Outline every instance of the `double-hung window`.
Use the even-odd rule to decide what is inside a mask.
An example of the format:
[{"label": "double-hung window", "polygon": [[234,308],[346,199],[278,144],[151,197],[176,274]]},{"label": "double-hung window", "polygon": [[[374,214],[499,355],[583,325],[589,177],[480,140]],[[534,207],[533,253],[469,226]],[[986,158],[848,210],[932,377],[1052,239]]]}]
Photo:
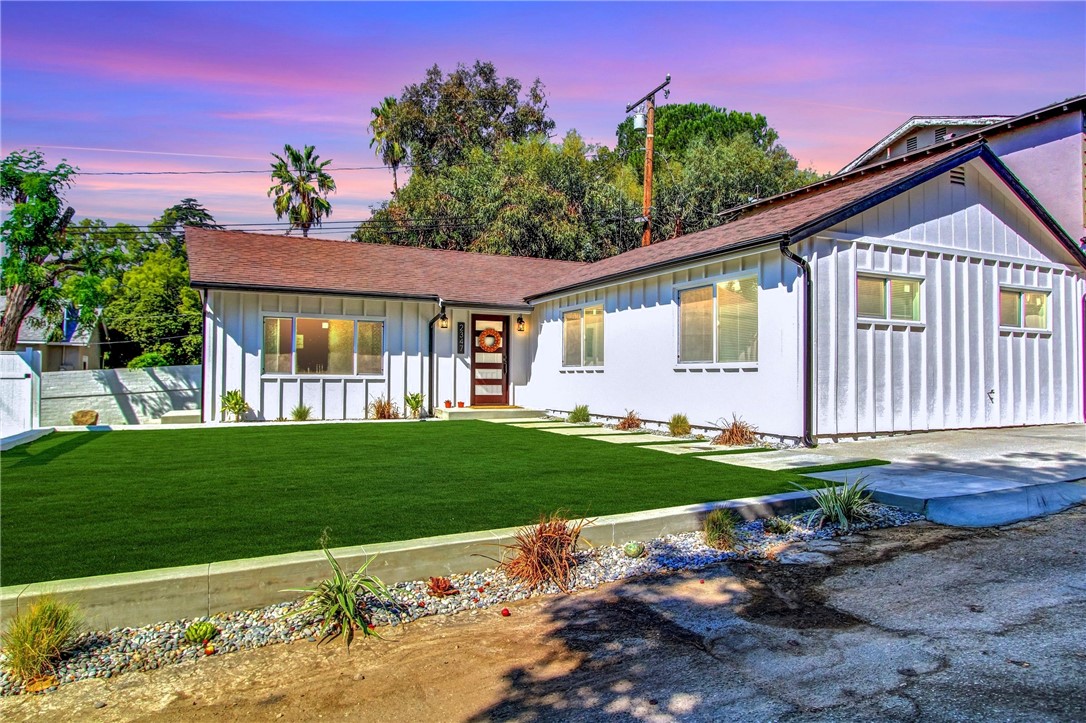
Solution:
[{"label": "double-hung window", "polygon": [[758,362],[758,277],[752,274],[707,285],[683,289],[679,293],[679,345],[678,358],[681,363],[731,363]]},{"label": "double-hung window", "polygon": [[921,321],[921,294],[922,280],[913,278],[901,278],[857,275],[857,315],[862,319],[868,319],[894,321]]},{"label": "double-hung window", "polygon": [[1000,319],[1000,327],[1022,329],[1045,330],[1049,328],[1048,323],[1049,291],[1032,291],[1001,288],[999,293]]},{"label": "double-hung window", "polygon": [[303,317],[264,317],[263,369],[265,374],[330,375],[341,376],[369,374],[378,375],[383,373],[383,322]]},{"label": "double-hung window", "polygon": [[589,367],[604,366],[604,309],[602,305],[597,305],[563,311],[563,354],[562,363],[564,367]]}]

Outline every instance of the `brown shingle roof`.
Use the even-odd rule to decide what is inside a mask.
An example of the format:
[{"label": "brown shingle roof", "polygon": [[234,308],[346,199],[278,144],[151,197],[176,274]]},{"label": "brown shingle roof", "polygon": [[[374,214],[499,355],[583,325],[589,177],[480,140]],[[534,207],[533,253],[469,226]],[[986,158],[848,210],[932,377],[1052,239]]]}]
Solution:
[{"label": "brown shingle roof", "polygon": [[841,176],[738,209],[741,217],[726,224],[635,249],[591,264],[582,265],[571,270],[547,293],[563,291],[605,280],[635,274],[652,268],[685,261],[739,248],[760,240],[769,241],[798,231],[816,221],[871,197],[916,175],[921,174],[957,156],[970,157],[977,154],[980,143],[919,157],[914,156],[905,161],[894,159],[876,168],[870,168]]},{"label": "brown shingle roof", "polygon": [[193,286],[424,298],[438,296],[450,302],[510,307],[526,307],[525,296],[551,288],[557,280],[584,263],[363,243],[311,239],[230,231],[220,231],[189,227],[184,231]]},{"label": "brown shingle roof", "polygon": [[594,263],[582,263],[383,245],[187,228],[186,235],[192,282],[194,286],[425,298],[439,296],[449,302],[527,308],[526,300],[595,284],[790,236],[804,235],[821,222],[823,228],[842,219],[838,214],[852,215],[919,180],[980,155],[983,144],[974,143],[967,146],[891,160],[735,210],[741,217],[723,225],[629,251]]}]

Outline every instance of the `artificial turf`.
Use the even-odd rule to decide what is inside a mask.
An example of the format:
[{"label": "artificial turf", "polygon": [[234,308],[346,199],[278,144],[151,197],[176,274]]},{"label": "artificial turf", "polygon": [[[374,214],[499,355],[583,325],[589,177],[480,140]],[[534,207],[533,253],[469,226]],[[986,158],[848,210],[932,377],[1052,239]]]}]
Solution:
[{"label": "artificial turf", "polygon": [[4,453],[0,462],[0,586],[225,560],[313,549],[327,527],[331,546],[373,543],[527,524],[546,512],[562,510],[571,516],[595,516],[789,491],[800,474],[739,467],[650,450],[479,421],[445,423],[292,425],[287,423],[235,428],[56,433]]}]

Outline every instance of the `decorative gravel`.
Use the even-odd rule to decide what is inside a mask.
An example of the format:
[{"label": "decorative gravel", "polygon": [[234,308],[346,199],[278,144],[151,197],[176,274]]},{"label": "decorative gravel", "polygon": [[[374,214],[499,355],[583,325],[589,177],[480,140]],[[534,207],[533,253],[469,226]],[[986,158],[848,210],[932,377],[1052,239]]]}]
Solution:
[{"label": "decorative gravel", "polygon": [[[301,640],[316,641],[319,621],[292,615],[302,604],[301,600],[257,609],[155,624],[139,628],[121,628],[83,633],[55,671],[58,685],[90,678],[111,678],[129,671],[146,671],[177,663],[193,663],[208,656],[202,647],[184,640],[185,629],[196,620],[210,620],[220,631],[213,641],[215,656],[239,650]],[[578,552],[573,590],[584,590],[621,579],[680,570],[692,570],[731,560],[771,559],[772,549],[782,544],[832,538],[841,533],[835,524],[815,530],[802,517],[792,516],[793,530],[783,536],[766,533],[761,519],[739,525],[739,543],[735,551],[720,551],[704,544],[702,532],[668,535],[645,542],[645,554],[639,558],[627,557],[620,546],[597,547]],[[391,607],[370,599],[365,600],[375,625],[398,627],[425,616],[482,610],[533,596],[559,594],[560,590],[553,583],[533,590],[511,579],[498,569],[449,576],[460,594],[439,598],[429,595],[425,581],[404,582],[390,587],[399,606]],[[875,504],[873,522],[853,526],[850,531],[905,525],[923,517],[892,507]],[[0,670],[0,696],[26,694],[22,684]]]}]

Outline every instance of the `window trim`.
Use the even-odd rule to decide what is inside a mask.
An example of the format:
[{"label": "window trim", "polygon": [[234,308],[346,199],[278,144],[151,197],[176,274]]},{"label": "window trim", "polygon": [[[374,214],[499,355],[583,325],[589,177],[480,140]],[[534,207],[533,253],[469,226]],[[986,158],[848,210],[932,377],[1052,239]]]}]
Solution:
[{"label": "window trim", "polygon": [[[261,313],[260,330],[261,328],[259,358],[261,369],[260,374],[261,378],[278,379],[334,379],[339,380],[360,379],[382,379],[386,377],[389,363],[389,355],[387,343],[387,318],[383,317],[299,312],[278,312],[269,311]],[[352,374],[298,374],[297,369],[297,322],[299,318],[321,320],[349,320],[353,323]],[[269,372],[265,370],[264,327],[268,318],[291,319],[291,369],[290,373]],[[382,371],[376,374],[358,372],[358,322],[380,323],[382,327],[381,333],[382,341],[381,349]]]},{"label": "window trim", "polygon": [[[997,284],[995,295],[998,327],[1000,332],[1016,333],[1051,334],[1053,329],[1053,309],[1052,302],[1053,290],[1049,287],[1033,287],[1015,284]],[[1045,327],[1033,327],[1025,326],[1024,297],[1025,293],[1040,293],[1046,295],[1045,318]],[[1001,301],[1001,294],[1005,291],[1019,294],[1019,315],[1021,322],[1019,326],[1005,325],[1002,320]]]},{"label": "window trim", "polygon": [[[674,370],[683,372],[701,370],[757,370],[760,361],[737,361],[723,362],[717,361],[719,346],[718,338],[719,328],[717,290],[718,284],[744,278],[754,277],[759,296],[758,327],[761,331],[761,292],[763,288],[761,265],[753,268],[718,274],[699,279],[672,284],[672,301],[675,308],[674,317],[674,341],[675,359]],[[712,337],[713,361],[683,361],[681,357],[682,350],[681,313],[680,293],[707,286],[713,288],[712,303]]]},{"label": "window trim", "polygon": [[[600,307],[604,330],[603,336],[606,340],[606,320],[607,310],[605,300],[601,299],[558,307],[558,314],[562,332],[562,343],[560,357],[560,370],[565,372],[578,371],[602,371],[606,362],[606,351],[604,355],[604,364],[592,365],[585,364],[585,309]],[[581,323],[580,364],[575,364],[566,365],[565,360],[565,314],[580,310]]]},{"label": "window trim", "polygon": [[[926,306],[925,301],[927,281],[926,276],[918,274],[857,271],[853,283],[853,291],[852,308],[857,324],[870,325],[913,326],[926,326]],[[892,301],[891,282],[895,281],[916,281],[920,286],[919,315],[918,319],[896,319],[892,317]],[[886,315],[881,317],[862,315],[859,309],[859,294],[858,287],[860,278],[875,279],[885,281],[885,303]]]}]

